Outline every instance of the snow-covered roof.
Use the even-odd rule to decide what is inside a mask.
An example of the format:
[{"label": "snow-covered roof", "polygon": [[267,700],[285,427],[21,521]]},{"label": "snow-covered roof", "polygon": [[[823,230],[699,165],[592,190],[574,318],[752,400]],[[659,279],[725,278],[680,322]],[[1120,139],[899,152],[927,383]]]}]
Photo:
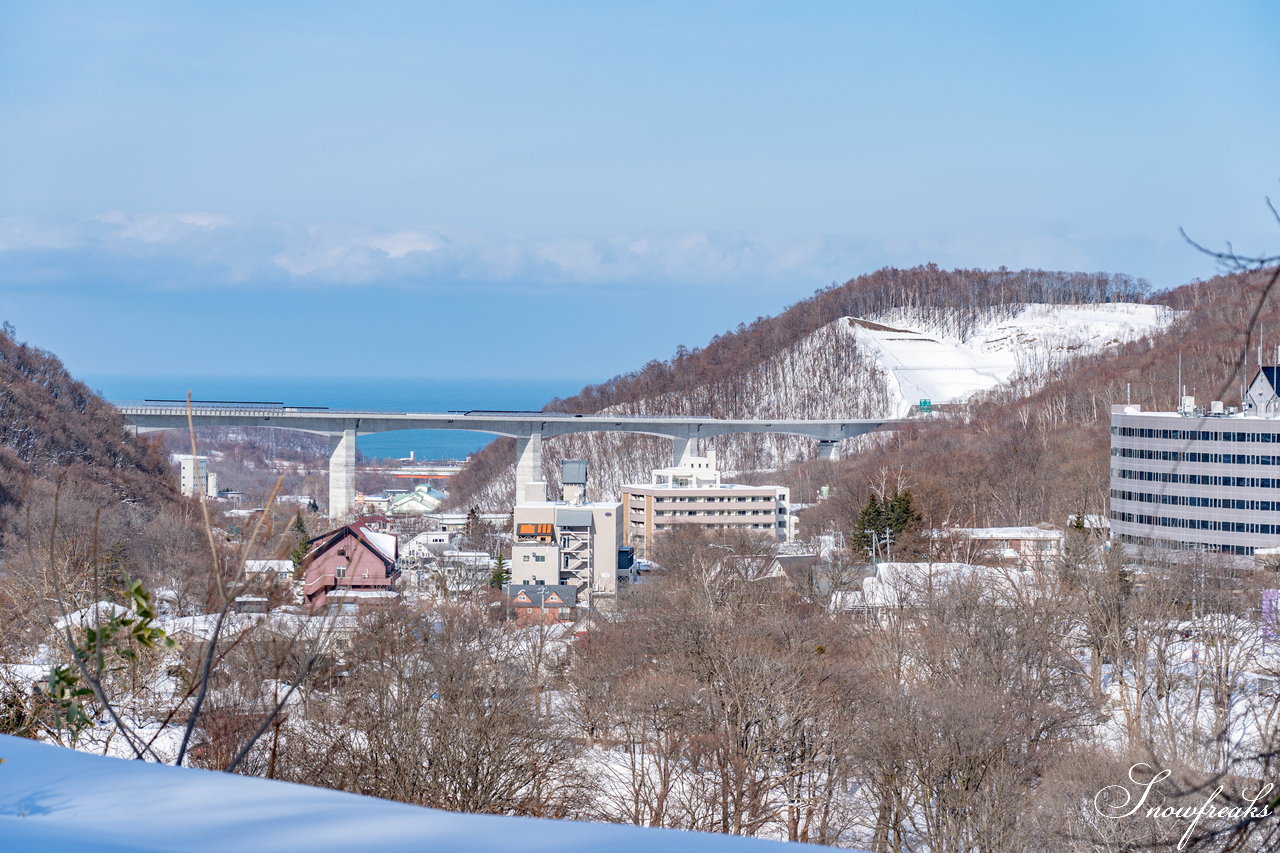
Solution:
[{"label": "snow-covered roof", "polygon": [[1011,527],[965,528],[958,527],[937,529],[929,531],[930,537],[939,538],[950,536],[960,536],[972,539],[1012,540],[1029,539],[1060,539],[1064,537],[1063,531],[1052,528],[1033,526]]},{"label": "snow-covered roof", "polygon": [[367,541],[379,551],[388,560],[394,562],[397,556],[396,545],[397,541],[396,536],[392,534],[376,532],[366,527],[362,527],[362,532]]},{"label": "snow-covered roof", "polygon": [[19,664],[0,664],[0,681],[15,685],[30,685],[44,680],[49,674],[51,668],[42,665],[17,663]]},{"label": "snow-covered roof", "polygon": [[97,623],[106,622],[117,616],[123,616],[132,613],[129,609],[113,602],[101,601],[94,604],[72,612],[54,622],[54,627],[61,631],[69,626],[79,628],[90,627]]},{"label": "snow-covered roof", "polygon": [[963,563],[921,563],[888,562],[877,564],[875,576],[863,579],[863,595],[866,605],[874,607],[890,607],[916,599],[930,590],[937,592],[954,583],[972,579],[979,580],[997,595],[1007,595],[1023,583],[1027,573],[1016,570]]},{"label": "snow-covered roof", "polygon": [[[323,619],[278,611],[267,613],[243,613],[231,611],[227,613],[222,626],[222,637],[229,638],[261,625],[276,629],[297,632],[311,637],[323,629]],[[185,633],[204,641],[211,640],[217,624],[218,613],[160,619],[159,626],[171,634]]]},{"label": "snow-covered roof", "polygon": [[246,560],[244,563],[244,570],[248,573],[262,573],[266,572],[285,573],[291,573],[295,568],[292,560]]}]

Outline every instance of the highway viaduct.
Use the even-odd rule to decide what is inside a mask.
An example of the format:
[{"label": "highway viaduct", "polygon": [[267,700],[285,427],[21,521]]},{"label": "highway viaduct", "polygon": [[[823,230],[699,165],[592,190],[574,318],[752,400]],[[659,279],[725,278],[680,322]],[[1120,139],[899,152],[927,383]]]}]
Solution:
[{"label": "highway viaduct", "polygon": [[805,436],[818,440],[819,458],[838,459],[840,441],[881,429],[894,429],[907,421],[891,419],[791,420],[729,419],[675,416],[642,416],[486,411],[427,413],[342,410],[269,404],[193,404],[189,412],[185,403],[118,402],[114,404],[138,433],[169,429],[186,429],[189,421],[196,426],[249,427],[274,427],[328,436],[331,449],[329,468],[329,515],[338,519],[352,510],[355,496],[356,436],[363,434],[401,430],[433,429],[474,431],[515,438],[517,447],[516,501],[547,499],[542,479],[541,440],[567,434],[597,431],[634,433],[665,437],[673,441],[673,464],[678,465],[696,452],[698,439],[737,433],[775,433]]}]

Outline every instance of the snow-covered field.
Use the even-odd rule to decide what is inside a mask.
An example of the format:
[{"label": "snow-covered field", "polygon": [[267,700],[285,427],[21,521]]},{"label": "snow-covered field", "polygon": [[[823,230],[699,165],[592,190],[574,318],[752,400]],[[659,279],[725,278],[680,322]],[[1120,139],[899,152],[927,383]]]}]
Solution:
[{"label": "snow-covered field", "polygon": [[159,851],[212,853],[303,850],[313,853],[337,851],[530,851],[637,853],[658,849],[667,853],[780,849],[774,841],[617,825],[457,814],[322,789],[227,774],[90,755],[11,736],[0,736],[0,850],[11,853]]},{"label": "snow-covered field", "polygon": [[845,324],[865,354],[872,355],[879,367],[893,378],[889,392],[895,398],[893,416],[906,416],[911,406],[926,398],[936,404],[960,401],[975,393],[995,388],[1019,374],[1044,373],[1071,357],[1094,352],[1162,330],[1173,320],[1176,312],[1164,306],[1128,303],[1077,305],[1027,305],[1012,318],[985,322],[965,338],[920,324],[903,312],[891,312],[868,319],[852,318]]}]

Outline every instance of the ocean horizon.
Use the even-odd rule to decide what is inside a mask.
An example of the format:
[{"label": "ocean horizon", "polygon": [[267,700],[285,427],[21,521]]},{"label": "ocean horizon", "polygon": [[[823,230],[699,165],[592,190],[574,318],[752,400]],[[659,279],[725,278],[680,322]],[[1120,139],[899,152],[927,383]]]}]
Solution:
[{"label": "ocean horizon", "polygon": [[[571,396],[596,379],[484,379],[446,378],[203,376],[186,378],[177,376],[88,374],[81,379],[103,397],[111,401],[184,400],[189,390],[193,400],[263,402],[383,411],[410,411],[437,412],[488,409],[537,411],[555,398]],[[400,459],[412,455],[418,460],[462,459],[488,445],[496,436],[480,432],[433,430],[408,430],[359,436],[358,448],[366,457]]]}]

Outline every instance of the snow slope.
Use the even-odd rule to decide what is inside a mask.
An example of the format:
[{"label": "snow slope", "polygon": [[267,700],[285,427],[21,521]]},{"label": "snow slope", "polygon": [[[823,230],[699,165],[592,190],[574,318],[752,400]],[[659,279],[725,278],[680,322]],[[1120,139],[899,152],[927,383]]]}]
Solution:
[{"label": "snow slope", "polygon": [[1090,353],[1165,329],[1176,314],[1166,306],[1126,303],[1072,305],[1027,305],[1010,318],[986,321],[963,338],[913,321],[911,316],[897,311],[867,319],[850,318],[846,326],[863,352],[873,356],[878,366],[893,379],[889,392],[894,401],[891,415],[902,417],[923,398],[936,403],[955,402],[1005,383],[1018,374],[1045,374],[1073,356]]},{"label": "snow slope", "polygon": [[227,774],[90,755],[11,736],[0,738],[0,849],[8,853],[159,851],[206,853],[305,850],[311,853],[334,851],[503,851],[599,851],[629,853],[661,849],[666,853],[781,849],[773,841],[616,825],[456,814],[322,789]]}]

